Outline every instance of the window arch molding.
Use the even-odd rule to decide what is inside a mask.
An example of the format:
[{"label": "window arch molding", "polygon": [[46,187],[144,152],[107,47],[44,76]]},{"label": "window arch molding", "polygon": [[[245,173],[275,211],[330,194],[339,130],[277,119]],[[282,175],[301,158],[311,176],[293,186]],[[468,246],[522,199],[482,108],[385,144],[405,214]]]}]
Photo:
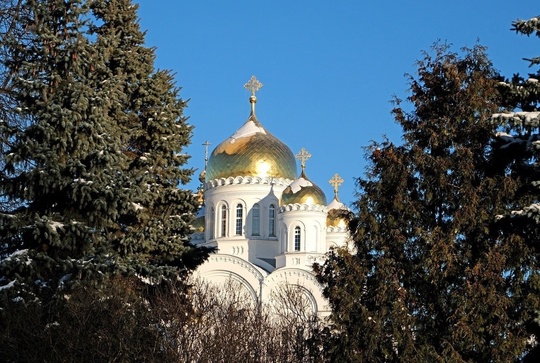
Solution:
[{"label": "window arch molding", "polygon": [[259,237],[261,234],[261,207],[259,203],[255,203],[252,208],[251,213],[251,235],[254,236]]},{"label": "window arch molding", "polygon": [[207,225],[205,226],[205,230],[209,232],[207,237],[210,241],[211,240],[215,239],[216,233],[216,222],[215,224],[216,218],[217,210],[215,206],[213,205],[209,205],[206,210],[211,212],[207,213],[206,212],[207,218],[208,217],[206,221]]},{"label": "window arch molding", "polygon": [[288,251],[297,252],[301,251],[305,249],[306,227],[302,222],[297,221],[290,224],[288,229],[289,233],[289,239],[290,243],[289,244]]},{"label": "window arch molding", "polygon": [[300,226],[295,226],[294,231],[294,243],[293,250],[296,252],[301,250],[302,233],[301,230]]},{"label": "window arch molding", "polygon": [[244,219],[244,210],[245,208],[243,203],[239,202],[237,202],[234,207],[235,217],[234,223],[235,223],[234,227],[235,235],[237,236],[241,236],[243,231]]},{"label": "window arch molding", "polygon": [[277,217],[277,209],[276,205],[273,203],[268,206],[268,237],[274,238],[278,235],[276,233]]},{"label": "window arch molding", "polygon": [[216,237],[228,237],[229,213],[229,206],[226,201],[221,201],[217,206],[215,210],[215,221],[217,221],[217,232]]}]

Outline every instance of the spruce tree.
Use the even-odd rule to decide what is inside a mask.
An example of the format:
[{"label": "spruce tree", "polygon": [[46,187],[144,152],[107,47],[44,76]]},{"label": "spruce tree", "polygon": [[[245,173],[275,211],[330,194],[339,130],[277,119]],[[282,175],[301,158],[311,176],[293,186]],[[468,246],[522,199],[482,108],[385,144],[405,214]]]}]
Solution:
[{"label": "spruce tree", "polygon": [[497,216],[514,203],[522,181],[492,160],[492,138],[497,130],[490,117],[498,110],[497,76],[481,45],[455,54],[445,45],[435,45],[433,55],[426,53],[418,63],[418,74],[410,77],[410,112],[398,99],[393,113],[403,132],[403,145],[397,145],[387,140],[372,144],[367,154],[370,165],[365,178],[358,179],[359,194],[355,206],[359,212],[351,224],[356,254],[335,250],[323,266],[317,266],[318,278],[326,285],[325,293],[333,309],[332,318],[334,333],[328,339],[332,359],[344,361],[425,362],[504,362],[516,360],[527,350],[528,333],[523,323],[527,318],[528,306],[539,303],[539,296],[525,296],[521,288],[527,279],[520,270],[528,260],[520,235],[501,233],[496,226]]},{"label": "spruce tree", "polygon": [[[517,193],[516,203],[508,207],[499,217],[499,226],[503,234],[517,234],[520,238],[520,245],[523,251],[521,266],[519,273],[524,281],[517,292],[524,296],[534,296],[540,288],[539,265],[540,247],[539,242],[540,230],[540,114],[540,57],[525,58],[531,68],[537,68],[526,76],[515,74],[509,79],[503,79],[499,84],[502,101],[503,110],[493,115],[493,122],[498,127],[494,143],[493,154],[494,161],[509,174],[515,175],[522,183]],[[523,359],[527,362],[534,362],[540,360],[540,347],[537,340],[540,335],[540,304],[535,300],[526,306],[530,310],[523,322],[531,334],[530,345],[530,353]],[[540,37],[540,16],[525,20],[517,20],[512,23],[512,30],[519,34]]]},{"label": "spruce tree", "polygon": [[[116,121],[126,131],[122,136],[123,152],[128,160],[128,171],[130,178],[141,188],[141,192],[134,200],[135,212],[125,216],[120,222],[131,232],[122,235],[113,242],[129,255],[142,256],[145,264],[136,268],[137,273],[156,275],[176,273],[181,269],[185,272],[193,269],[204,260],[208,252],[204,249],[195,249],[188,241],[192,223],[197,204],[191,191],[179,189],[177,185],[187,183],[194,170],[182,168],[189,157],[181,151],[190,141],[192,126],[188,125],[182,111],[187,103],[178,97],[179,90],[174,85],[173,75],[169,71],[159,70],[155,71],[153,65],[155,56],[153,50],[144,46],[144,35],[139,28],[136,11],[137,7],[129,0],[92,1],[90,6],[95,17],[103,23],[93,30],[97,36],[97,46],[108,56],[105,60],[110,76],[121,80],[122,93],[126,96],[114,111]],[[134,264],[128,259],[129,266]]]},{"label": "spruce tree", "polygon": [[[9,48],[8,44],[13,39],[17,39],[20,44],[24,46],[28,40],[28,34],[17,19],[27,10],[22,6],[23,0],[0,0],[0,59],[7,59],[9,52]],[[6,67],[4,63],[0,61],[0,127],[14,127],[24,121],[13,111],[16,107],[11,86],[11,82],[14,76],[13,71]],[[0,169],[5,166],[5,159],[10,141],[5,134],[0,134]],[[0,210],[13,208],[15,203],[0,195]]]},{"label": "spruce tree", "polygon": [[192,171],[182,167],[188,158],[181,151],[189,142],[191,129],[182,113],[185,103],[180,97],[169,72],[153,70],[154,51],[144,46],[144,34],[139,30],[135,8],[130,1],[98,0],[93,1],[71,0],[27,0],[22,6],[28,10],[17,19],[28,33],[25,45],[12,36],[6,44],[8,55],[2,62],[15,75],[10,84],[16,105],[13,110],[23,122],[2,125],[0,129],[5,147],[5,163],[2,167],[2,197],[16,207],[3,209],[0,214],[1,252],[1,282],[4,291],[13,292],[25,289],[54,293],[58,288],[74,282],[95,281],[101,277],[120,273],[156,279],[184,274],[204,260],[206,253],[189,245],[187,233],[197,204],[190,192],[177,188],[188,181]]}]

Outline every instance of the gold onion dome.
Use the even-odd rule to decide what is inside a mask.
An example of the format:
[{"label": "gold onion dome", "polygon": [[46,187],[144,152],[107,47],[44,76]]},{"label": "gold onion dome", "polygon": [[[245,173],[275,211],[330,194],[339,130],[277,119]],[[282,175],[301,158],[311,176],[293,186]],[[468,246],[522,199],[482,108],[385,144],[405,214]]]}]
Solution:
[{"label": "gold onion dome", "polygon": [[312,205],[317,204],[325,206],[326,204],[326,197],[323,191],[315,184],[308,179],[305,174],[305,162],[311,155],[303,148],[296,156],[301,162],[302,171],[300,177],[295,180],[283,191],[281,199],[281,205],[296,204],[305,204]]},{"label": "gold onion dome", "polygon": [[203,170],[199,175],[199,181],[202,183],[204,183],[206,179],[206,170]]},{"label": "gold onion dome", "polygon": [[344,227],[348,225],[347,220],[351,213],[349,209],[347,208],[341,202],[342,207],[330,209],[330,204],[329,207],[326,224],[329,228],[330,226],[337,227]]},{"label": "gold onion dome", "polygon": [[192,225],[196,232],[204,232],[205,222],[205,216],[203,215],[196,217]]},{"label": "gold onion dome", "polygon": [[305,204],[312,205],[317,204],[322,205],[326,205],[326,197],[323,191],[306,177],[304,172],[302,172],[299,178],[293,181],[284,191],[281,198],[281,205],[296,204]]},{"label": "gold onion dome", "polygon": [[329,203],[327,207],[328,211],[327,222],[327,226],[339,227],[343,227],[347,226],[347,220],[350,215],[350,211],[339,199],[338,194],[338,190],[339,186],[343,183],[343,179],[336,173],[329,182],[334,188],[334,199]]},{"label": "gold onion dome", "polygon": [[206,181],[223,178],[242,176],[253,176],[292,179],[297,175],[294,155],[286,145],[266,130],[255,117],[255,106],[256,100],[255,93],[262,85],[253,77],[245,86],[252,94],[250,98],[251,108],[251,113],[246,123],[230,137],[217,146],[211,153],[206,170]]}]

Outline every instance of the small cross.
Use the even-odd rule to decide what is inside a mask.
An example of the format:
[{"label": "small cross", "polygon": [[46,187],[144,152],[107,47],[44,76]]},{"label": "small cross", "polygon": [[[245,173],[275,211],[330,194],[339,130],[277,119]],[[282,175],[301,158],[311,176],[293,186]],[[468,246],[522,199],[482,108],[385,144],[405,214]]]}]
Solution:
[{"label": "small cross", "polygon": [[312,155],[304,148],[302,148],[300,152],[297,155],[296,153],[296,157],[301,163],[302,172],[305,168],[305,163]]},{"label": "small cross", "polygon": [[208,141],[206,141],[201,145],[205,146],[205,168],[206,170],[206,166],[208,161],[208,147],[212,144]]},{"label": "small cross", "polygon": [[258,80],[257,80],[255,76],[250,77],[252,78],[243,86],[249,91],[250,91],[252,96],[255,96],[255,93],[264,85]]},{"label": "small cross", "polygon": [[337,195],[339,186],[345,181],[336,173],[329,181],[329,182],[334,188],[334,192],[337,197]]}]

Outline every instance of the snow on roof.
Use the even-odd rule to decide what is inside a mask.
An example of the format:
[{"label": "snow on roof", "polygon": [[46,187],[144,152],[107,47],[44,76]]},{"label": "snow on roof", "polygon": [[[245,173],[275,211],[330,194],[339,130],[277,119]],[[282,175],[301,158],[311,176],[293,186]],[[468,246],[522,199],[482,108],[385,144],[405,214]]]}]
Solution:
[{"label": "snow on roof", "polygon": [[299,191],[302,187],[313,186],[313,182],[312,184],[309,180],[307,180],[301,177],[292,182],[289,186],[291,189],[293,193],[295,193]]},{"label": "snow on roof", "polygon": [[256,125],[254,121],[250,120],[249,120],[239,129],[230,137],[230,143],[234,143],[237,139],[251,136],[257,133],[261,133],[266,134],[266,132],[263,127]]},{"label": "snow on roof", "polygon": [[331,203],[327,205],[328,210],[337,209],[347,209],[346,206],[335,198],[334,198]]}]

